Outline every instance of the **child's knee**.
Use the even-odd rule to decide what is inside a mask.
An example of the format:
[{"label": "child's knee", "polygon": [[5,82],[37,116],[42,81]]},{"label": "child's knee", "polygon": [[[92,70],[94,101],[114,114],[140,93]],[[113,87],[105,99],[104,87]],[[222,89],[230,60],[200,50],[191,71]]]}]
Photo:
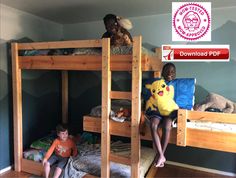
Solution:
[{"label": "child's knee", "polygon": [[156,130],[158,127],[158,123],[154,122],[151,122],[150,124],[151,130],[156,131]]},{"label": "child's knee", "polygon": [[44,165],[44,167],[50,167],[50,163],[47,161]]}]

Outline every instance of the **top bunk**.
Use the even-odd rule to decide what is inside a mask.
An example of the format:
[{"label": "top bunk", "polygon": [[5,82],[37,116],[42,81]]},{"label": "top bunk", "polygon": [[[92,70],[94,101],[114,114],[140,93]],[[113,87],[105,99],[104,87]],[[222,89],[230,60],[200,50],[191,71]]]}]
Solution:
[{"label": "top bunk", "polygon": [[[20,69],[34,69],[57,70],[73,70],[96,71],[101,71],[102,67],[102,60],[106,54],[109,54],[111,62],[111,71],[132,71],[132,61],[136,56],[132,54],[141,54],[142,71],[160,71],[162,67],[161,56],[160,49],[157,49],[158,52],[155,53],[147,50],[142,47],[142,36],[138,36],[134,38],[133,46],[124,48],[126,47],[118,48],[119,47],[111,48],[109,43],[105,43],[106,38],[94,40],[82,40],[66,41],[44,42],[20,43],[12,43],[12,53],[13,59],[17,60]],[[66,55],[62,53],[50,53],[50,49],[51,50],[66,50],[69,49],[76,49],[77,52]],[[49,53],[40,53],[35,54],[35,51],[47,51],[48,49]],[[105,51],[109,51],[108,53]]]}]

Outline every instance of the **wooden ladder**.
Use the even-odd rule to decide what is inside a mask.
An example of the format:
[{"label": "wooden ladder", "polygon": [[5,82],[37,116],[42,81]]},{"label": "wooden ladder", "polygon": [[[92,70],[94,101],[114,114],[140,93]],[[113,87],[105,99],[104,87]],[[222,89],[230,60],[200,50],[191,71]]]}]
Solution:
[{"label": "wooden ladder", "polygon": [[[138,178],[140,174],[139,170],[140,162],[140,141],[139,126],[141,114],[141,83],[142,79],[141,60],[141,48],[142,40],[141,36],[137,36],[139,37],[134,37],[133,47],[132,66],[132,92],[111,91],[111,80],[110,57],[110,39],[106,38],[102,39],[102,108],[101,131],[101,177],[106,178],[110,178],[110,161],[116,162],[124,164],[131,165],[131,177]],[[109,116],[111,108],[111,99],[128,99],[132,101],[131,116],[131,157],[127,157],[115,155],[110,153],[110,137]]]}]

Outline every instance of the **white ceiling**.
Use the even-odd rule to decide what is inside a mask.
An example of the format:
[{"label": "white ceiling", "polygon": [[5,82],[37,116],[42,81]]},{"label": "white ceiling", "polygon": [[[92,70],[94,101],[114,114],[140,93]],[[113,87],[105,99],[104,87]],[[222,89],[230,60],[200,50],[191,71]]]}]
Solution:
[{"label": "white ceiling", "polygon": [[[120,16],[127,17],[134,17],[151,15],[158,14],[171,13],[171,0],[0,0],[1,3],[6,5],[35,15],[61,24],[66,24],[84,22],[101,20],[108,13],[112,13]],[[212,4],[212,8],[222,8],[227,7],[236,6],[236,0],[209,0]],[[199,2],[205,0],[186,0],[191,2],[195,1]],[[181,1],[187,1],[183,0]]]}]

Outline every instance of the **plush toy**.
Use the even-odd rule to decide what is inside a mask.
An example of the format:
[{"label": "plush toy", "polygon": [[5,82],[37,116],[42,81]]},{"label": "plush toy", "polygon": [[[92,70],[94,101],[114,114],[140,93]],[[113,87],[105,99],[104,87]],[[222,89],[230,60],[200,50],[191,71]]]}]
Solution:
[{"label": "plush toy", "polygon": [[103,34],[102,38],[110,38],[111,40],[111,46],[127,46],[131,45],[133,41],[132,37],[128,31],[128,30],[132,28],[132,24],[128,19],[124,19],[120,17],[113,14],[107,14],[103,19],[105,27],[107,31]]},{"label": "plush toy", "polygon": [[224,97],[220,95],[214,93],[210,93],[206,98],[207,99],[200,104],[196,104],[194,108],[195,110],[200,111],[217,111],[227,113],[236,113],[236,103],[235,103]]},{"label": "plush toy", "polygon": [[169,116],[173,111],[178,109],[179,108],[177,104],[175,102],[173,98],[174,98],[174,88],[172,85],[168,86],[165,82],[164,79],[159,79],[161,80],[157,80],[151,84],[147,84],[146,87],[147,88],[149,89],[151,93],[151,97],[147,100],[146,105],[146,110],[151,109],[149,110],[159,111],[162,116]]},{"label": "plush toy", "polygon": [[131,116],[131,112],[130,109],[121,107],[120,110],[115,113],[115,116],[118,117],[130,117]]}]

